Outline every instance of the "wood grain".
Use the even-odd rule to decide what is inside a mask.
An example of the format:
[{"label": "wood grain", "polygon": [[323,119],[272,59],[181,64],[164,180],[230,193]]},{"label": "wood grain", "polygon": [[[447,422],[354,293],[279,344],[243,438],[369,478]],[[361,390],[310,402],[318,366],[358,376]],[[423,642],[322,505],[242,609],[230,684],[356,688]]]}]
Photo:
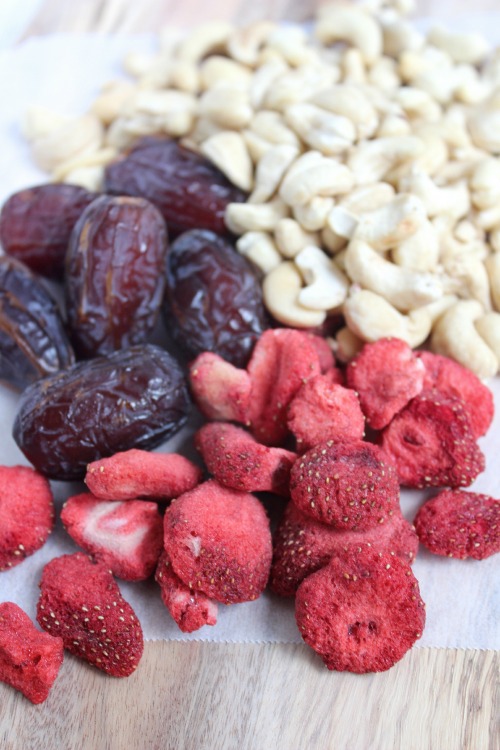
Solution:
[{"label": "wood grain", "polygon": [[310,650],[300,645],[248,645],[165,642],[149,642],[138,671],[131,678],[119,680],[106,677],[69,656],[46,704],[36,708],[0,684],[0,747],[4,750],[60,748],[86,750],[122,750],[130,748],[205,750],[264,750],[303,750],[335,748],[354,750],[424,750],[499,750],[498,695],[490,689],[498,677],[500,658],[496,652],[416,648],[389,672],[362,676],[328,672]]}]

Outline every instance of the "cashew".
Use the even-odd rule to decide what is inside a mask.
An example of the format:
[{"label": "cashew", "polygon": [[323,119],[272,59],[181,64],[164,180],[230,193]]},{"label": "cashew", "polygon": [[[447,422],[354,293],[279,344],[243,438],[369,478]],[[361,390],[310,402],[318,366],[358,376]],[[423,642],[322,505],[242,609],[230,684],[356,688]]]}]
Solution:
[{"label": "cashew", "polygon": [[240,235],[250,231],[273,231],[278,221],[288,215],[288,208],[280,199],[276,199],[268,203],[260,204],[236,203],[231,203],[226,207],[225,218],[225,223],[229,230],[235,234]]},{"label": "cashew", "polygon": [[423,152],[424,146],[421,140],[413,136],[394,136],[396,137],[379,138],[369,141],[363,141],[347,160],[347,164],[354,174],[357,185],[372,183],[383,180],[386,174],[395,166],[401,163],[415,158]]},{"label": "cashew", "polygon": [[489,235],[489,241],[491,246],[495,253],[500,253],[500,224],[492,228]]},{"label": "cashew", "polygon": [[253,118],[250,124],[250,128],[254,133],[270,143],[277,145],[288,144],[300,149],[301,145],[300,140],[294,132],[285,125],[282,117],[279,113],[266,110],[260,110]]},{"label": "cashew", "polygon": [[345,326],[336,333],[333,346],[336,359],[343,363],[349,363],[362,349],[365,342],[353,333],[349,327]]},{"label": "cashew", "polygon": [[291,105],[304,101],[312,94],[329,86],[337,80],[335,69],[331,70],[327,66],[303,65],[296,69],[284,73],[274,80],[272,87],[268,88],[263,104],[267,108],[272,110],[283,111]]},{"label": "cashew", "polygon": [[390,202],[395,197],[395,190],[393,186],[387,183],[380,182],[374,184],[360,186],[355,188],[348,194],[340,198],[339,205],[343,207],[354,214],[358,214],[374,210]]},{"label": "cashew", "polygon": [[500,361],[500,313],[496,312],[490,312],[475,321],[475,328],[487,345],[494,353],[499,363]]},{"label": "cashew", "polygon": [[485,268],[488,275],[492,300],[495,310],[500,311],[500,254],[498,252],[487,257],[485,261]]},{"label": "cashew", "polygon": [[104,86],[100,94],[94,101],[91,108],[91,112],[100,119],[104,125],[110,125],[119,115],[123,106],[128,98],[134,93],[136,89],[134,85],[127,81],[113,81]]},{"label": "cashew", "polygon": [[230,55],[233,59],[243,64],[253,67],[257,65],[260,51],[272,31],[276,28],[276,23],[269,21],[260,21],[234,30],[227,40],[227,48]]},{"label": "cashew", "polygon": [[316,63],[318,58],[315,50],[307,44],[307,32],[302,26],[287,24],[288,25],[279,26],[274,29],[267,38],[267,48],[274,50],[290,65],[296,67],[309,63]]},{"label": "cashew", "polygon": [[263,299],[267,309],[274,318],[285,325],[301,328],[309,328],[321,325],[326,317],[326,312],[311,310],[301,305],[297,299],[302,288],[302,278],[293,261],[285,261],[267,275],[264,279],[262,286]]},{"label": "cashew", "polygon": [[395,99],[402,108],[405,114],[412,120],[419,120],[423,118],[426,123],[433,122],[440,122],[442,115],[442,108],[431,96],[428,92],[422,90],[411,86],[406,86],[398,89],[395,93]]},{"label": "cashew", "polygon": [[358,240],[352,240],[348,245],[345,257],[345,266],[350,279],[361,286],[383,296],[388,302],[401,311],[408,311],[437,300],[443,296],[443,284],[439,277],[434,274],[420,272],[399,266],[386,260],[366,243]]},{"label": "cashew", "polygon": [[54,170],[53,177],[55,181],[63,181],[70,182],[69,177],[70,174],[76,175],[86,183],[91,182],[95,185],[97,177],[103,175],[103,167],[114,159],[117,153],[116,150],[110,147],[104,147],[90,153],[82,155],[59,164]]},{"label": "cashew", "polygon": [[349,327],[355,335],[365,341],[373,341],[390,336],[401,338],[414,348],[424,343],[428,337],[435,319],[456,301],[456,297],[446,296],[435,302],[412,311],[407,315],[400,313],[382,297],[368,290],[354,291],[344,304],[344,314]]},{"label": "cashew", "polygon": [[366,63],[373,64],[382,53],[383,42],[381,30],[375,19],[359,7],[348,5],[331,5],[321,9],[318,21],[315,30],[316,35],[322,44],[328,45],[338,41],[343,41],[349,43],[360,51]]},{"label": "cashew", "polygon": [[382,251],[391,249],[415,233],[422,225],[426,218],[425,206],[416,195],[401,193],[391,201],[374,210],[360,215],[359,220],[352,235],[352,239],[358,239],[367,243],[375,250]]},{"label": "cashew", "polygon": [[403,136],[411,135],[411,125],[407,118],[402,113],[387,113],[380,122],[375,134],[376,138],[381,138]]},{"label": "cashew", "polygon": [[48,172],[52,171],[60,164],[95,151],[101,147],[104,134],[102,124],[95,115],[89,114],[74,118],[62,118],[58,116],[51,117],[49,113],[38,108],[37,112],[32,110],[28,115],[25,132],[31,141],[31,146],[34,159],[40,168]]},{"label": "cashew", "polygon": [[255,188],[247,200],[251,203],[263,203],[272,197],[275,193],[279,186],[284,174],[298,156],[299,152],[295,146],[284,144],[283,145],[273,146],[267,149],[257,164],[255,178]]},{"label": "cashew", "polygon": [[490,46],[486,39],[481,35],[474,33],[461,33],[449,31],[440,25],[435,25],[429,31],[427,37],[428,43],[444,51],[452,58],[455,63],[468,63],[474,65],[481,63],[485,58],[489,52]]},{"label": "cashew", "polygon": [[308,98],[309,102],[323,109],[346,118],[354,125],[359,139],[372,137],[377,127],[379,119],[377,112],[365,93],[355,86],[344,83],[340,85],[333,85],[316,93]]},{"label": "cashew", "polygon": [[250,86],[250,100],[251,104],[256,110],[261,109],[267,93],[276,80],[288,70],[288,66],[281,59],[271,61],[261,65],[255,71]]},{"label": "cashew", "polygon": [[300,137],[312,148],[328,156],[342,153],[346,151],[354,141],[356,137],[356,131],[352,122],[344,116],[327,112],[313,104],[301,103],[288,107],[284,113],[285,120]]},{"label": "cashew", "polygon": [[349,281],[332,260],[318,247],[310,245],[301,250],[295,258],[295,262],[302,275],[306,286],[299,292],[298,299],[299,303],[308,309],[319,310],[331,310],[341,305],[347,297],[349,286]]},{"label": "cashew", "polygon": [[253,112],[249,102],[249,94],[245,87],[232,83],[221,83],[203,93],[199,101],[200,114],[212,120],[222,127],[230,129],[239,129],[247,126],[252,118]]},{"label": "cashew", "polygon": [[244,140],[240,133],[232,131],[225,131],[212,136],[203,142],[200,147],[201,152],[216,166],[220,169],[233,184],[245,191],[251,190],[253,185],[253,165]]},{"label": "cashew", "polygon": [[320,231],[326,226],[327,218],[333,207],[334,202],[333,198],[317,195],[310,200],[307,204],[301,205],[297,205],[293,207],[293,215],[305,231],[312,232]]},{"label": "cashew", "polygon": [[474,206],[478,209],[483,210],[494,207],[500,203],[500,158],[490,157],[479,162],[475,167],[469,180],[469,185],[471,192],[471,200]]},{"label": "cashew", "polygon": [[392,18],[387,21],[382,20],[383,44],[383,51],[385,55],[388,55],[397,59],[405,50],[418,50],[424,45],[424,38],[409,22],[400,18]]},{"label": "cashew", "polygon": [[62,181],[71,184],[83,187],[92,192],[97,192],[102,190],[104,178],[104,165],[90,165],[84,166],[82,165],[71,170],[66,173]]},{"label": "cashew", "polygon": [[342,58],[342,79],[344,83],[357,85],[361,86],[367,84],[367,77],[365,63],[363,56],[360,50],[356,48],[351,48],[346,50]]},{"label": "cashew", "polygon": [[486,105],[473,111],[468,120],[469,129],[473,143],[478,147],[493,154],[500,154],[500,107],[495,108]]},{"label": "cashew", "polygon": [[192,128],[197,105],[196,99],[191,94],[170,89],[168,90],[139,90],[126,100],[121,112],[121,116],[128,120],[132,130],[139,133],[147,133],[164,132],[173,137],[180,137],[186,135]]},{"label": "cashew", "polygon": [[480,303],[475,300],[462,300],[457,302],[442,315],[435,324],[430,343],[433,351],[439,354],[450,357],[474,372],[481,378],[489,378],[497,373],[499,362],[493,351],[482,338],[475,327],[475,322],[484,315],[484,311]]},{"label": "cashew", "polygon": [[244,139],[250,156],[255,165],[263,158],[263,157],[267,151],[274,145],[249,129],[242,130],[242,135]]},{"label": "cashew", "polygon": [[369,83],[383,91],[394,92],[401,84],[397,69],[397,65],[395,61],[388,57],[381,57],[369,69],[367,78]]},{"label": "cashew", "polygon": [[277,247],[283,257],[292,259],[302,250],[307,246],[317,244],[318,237],[317,233],[305,231],[299,223],[295,219],[287,218],[283,218],[277,224],[274,231],[274,236]]},{"label": "cashew", "polygon": [[481,304],[484,311],[491,311],[491,305],[490,284],[487,270],[482,259],[472,254],[463,253],[443,260],[443,268],[454,283],[453,290],[460,298],[476,300]]},{"label": "cashew", "polygon": [[284,177],[280,187],[279,194],[284,201],[292,207],[305,205],[315,197],[320,196],[332,196],[347,192],[353,187],[353,175],[346,166],[329,157],[321,157],[316,163],[306,166],[311,162],[304,157],[300,157]]},{"label": "cashew", "polygon": [[415,172],[400,180],[400,188],[419,197],[425,207],[428,216],[432,217],[441,214],[447,214],[456,219],[466,216],[470,208],[470,199],[466,181],[444,188],[437,187],[433,179],[423,172]]},{"label": "cashew", "polygon": [[212,21],[198,26],[181,42],[177,48],[176,53],[180,58],[192,62],[199,62],[205,57],[214,52],[226,49],[228,40],[231,38],[234,28],[230,23],[222,21]]},{"label": "cashew", "polygon": [[224,56],[213,55],[202,62],[200,69],[200,77],[201,87],[204,89],[212,88],[222,82],[234,83],[246,87],[250,87],[252,80],[252,73],[249,68]]},{"label": "cashew", "polygon": [[263,273],[267,274],[279,265],[282,259],[269,233],[253,231],[255,232],[248,232],[240,237],[236,243],[236,247],[239,253],[255,264]]}]

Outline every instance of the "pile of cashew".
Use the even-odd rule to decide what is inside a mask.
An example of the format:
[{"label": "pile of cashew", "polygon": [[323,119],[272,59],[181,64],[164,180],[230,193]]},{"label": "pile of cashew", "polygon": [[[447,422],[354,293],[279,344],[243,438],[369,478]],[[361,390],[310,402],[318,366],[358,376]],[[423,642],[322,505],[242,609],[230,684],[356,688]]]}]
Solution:
[{"label": "pile of cashew", "polygon": [[412,0],[363,0],[358,3],[340,2],[320,8],[311,35],[303,27],[263,21],[241,29],[223,21],[206,24],[184,37],[169,30],[160,34],[159,52],[152,56],[128,55],[124,67],[132,79],[107,84],[87,115],[69,120],[38,110],[29,113],[25,130],[38,163],[56,178],[98,188],[105,164],[140,135],[160,132],[179,139],[204,155],[250,196],[246,203],[230,204],[226,216],[227,227],[238,236],[236,248],[262,270],[264,302],[274,317],[283,324],[304,328],[322,326],[328,317],[342,315],[346,323],[331,342],[340,358],[350,360],[364,342],[392,335],[406,340],[413,348],[428,343],[433,350],[455,358],[486,379],[500,369],[500,48],[494,50],[478,33],[457,33],[436,25],[424,36],[408,19]]}]

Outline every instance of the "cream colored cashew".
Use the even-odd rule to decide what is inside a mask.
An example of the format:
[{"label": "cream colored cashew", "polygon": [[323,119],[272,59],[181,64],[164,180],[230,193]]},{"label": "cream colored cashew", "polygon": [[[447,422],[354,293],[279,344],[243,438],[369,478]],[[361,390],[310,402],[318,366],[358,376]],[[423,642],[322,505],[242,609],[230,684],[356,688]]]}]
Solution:
[{"label": "cream colored cashew", "polygon": [[410,86],[406,86],[398,89],[395,93],[395,99],[402,108],[405,114],[412,120],[419,120],[424,119],[426,123],[434,122],[439,123],[442,118],[442,108],[432,97],[429,93],[420,89]]},{"label": "cream colored cashew", "polygon": [[261,204],[237,203],[231,203],[226,207],[225,218],[225,223],[229,230],[235,234],[240,235],[250,231],[273,231],[278,221],[288,215],[288,208],[280,199],[276,199],[267,203]]},{"label": "cream colored cashew", "polygon": [[442,315],[435,324],[430,343],[433,351],[439,354],[450,357],[474,372],[481,378],[489,378],[496,374],[498,370],[499,362],[493,351],[478,333],[475,323],[485,314],[481,304],[475,300],[461,300],[457,302]]},{"label": "cream colored cashew", "polygon": [[410,50],[418,50],[424,45],[424,37],[412,24],[403,19],[392,16],[386,22],[382,17],[383,47],[384,54],[392,57],[397,58],[405,51]]},{"label": "cream colored cashew", "polygon": [[402,83],[399,77],[397,63],[389,57],[380,57],[370,68],[367,76],[369,84],[376,87],[382,91],[386,91],[389,93],[394,93]]},{"label": "cream colored cashew", "polygon": [[311,159],[306,160],[305,157],[300,157],[286,174],[283,179],[278,193],[284,201],[292,207],[305,205],[317,196],[333,196],[348,192],[353,186],[353,177],[351,171],[344,165],[332,158],[322,156],[313,164]]},{"label": "cream colored cashew", "polygon": [[222,127],[230,129],[238,129],[246,127],[251,121],[253,114],[253,110],[250,104],[248,92],[246,88],[234,83],[221,83],[215,87],[204,92],[199,101],[199,108],[200,114],[212,120]]},{"label": "cream colored cashew", "polygon": [[392,251],[392,258],[399,266],[421,272],[431,272],[436,270],[439,261],[440,249],[439,235],[435,227],[430,221],[425,220],[414,234],[399,243]]},{"label": "cream colored cashew", "polygon": [[487,345],[494,353],[499,363],[500,363],[500,313],[496,312],[490,312],[475,321],[475,328]]},{"label": "cream colored cashew", "polygon": [[345,326],[336,333],[333,347],[336,359],[343,363],[348,363],[361,351],[364,346],[364,341],[353,333],[349,327]]},{"label": "cream colored cashew", "polygon": [[310,63],[318,63],[318,54],[316,50],[308,44],[308,35],[306,30],[303,26],[287,24],[277,26],[270,34],[267,38],[266,43],[267,48],[274,50],[290,65],[294,67]]},{"label": "cream colored cashew", "polygon": [[235,30],[232,24],[222,21],[212,21],[200,25],[193,29],[188,35],[178,46],[176,52],[177,56],[191,62],[198,62],[211,53],[225,49]]},{"label": "cream colored cashew", "polygon": [[252,106],[257,110],[261,109],[267,93],[276,80],[282,75],[288,71],[288,67],[282,59],[277,60],[273,60],[261,65],[255,71],[250,86],[250,101]]},{"label": "cream colored cashew", "polygon": [[388,113],[381,120],[375,134],[376,138],[395,137],[411,135],[412,131],[411,124],[404,114],[400,113]]},{"label": "cream colored cashew", "polygon": [[474,65],[481,63],[486,57],[490,49],[490,45],[484,37],[475,33],[464,33],[454,32],[447,29],[440,25],[434,25],[429,31],[427,37],[428,43],[438,48],[443,50],[452,58],[455,63],[468,63]]},{"label": "cream colored cashew", "polygon": [[401,193],[391,201],[372,211],[361,214],[351,238],[361,240],[369,244],[374,250],[383,251],[391,249],[415,233],[426,220],[425,208],[422,202],[416,195]]},{"label": "cream colored cashew", "polygon": [[485,230],[490,231],[500,224],[500,203],[489,208],[479,212],[475,215],[474,220],[479,227]]},{"label": "cream colored cashew", "polygon": [[331,255],[336,255],[347,246],[347,239],[335,233],[328,224],[321,230],[321,246]]},{"label": "cream colored cashew", "polygon": [[100,94],[94,101],[91,107],[91,112],[99,118],[104,125],[110,125],[120,114],[123,106],[129,97],[136,91],[136,87],[128,81],[112,81],[103,87]]},{"label": "cream colored cashew", "polygon": [[302,249],[295,258],[295,262],[303,278],[306,285],[299,293],[298,298],[299,303],[308,309],[328,311],[338,307],[345,301],[349,287],[349,281],[336,265],[334,261],[330,258],[317,246],[310,245]]},{"label": "cream colored cashew", "polygon": [[54,114],[43,108],[37,107],[31,109],[27,112],[24,126],[24,133],[30,142],[34,159],[40,168],[48,172],[52,171],[60,164],[72,159],[86,155],[97,150],[102,146],[104,138],[104,132],[102,124],[94,114],[87,114],[76,118],[64,117]]},{"label": "cream colored cashew", "polygon": [[380,138],[360,143],[358,147],[347,160],[347,164],[354,174],[355,180],[358,185],[376,182],[383,180],[386,174],[397,165],[415,158],[423,152],[424,146],[421,140],[413,136],[393,136],[395,137]]},{"label": "cream colored cashew", "polygon": [[374,18],[359,7],[352,5],[338,5],[328,6],[320,10],[318,21],[315,30],[315,34],[322,44],[329,45],[339,41],[347,42],[360,51],[366,63],[372,64],[382,55],[383,41],[381,29]]},{"label": "cream colored cashew", "polygon": [[485,268],[488,275],[492,300],[495,310],[500,311],[500,252],[496,252],[496,253],[489,255],[484,262]]},{"label": "cream colored cashew", "polygon": [[444,270],[450,278],[450,284],[455,294],[462,298],[466,299],[477,300],[485,312],[491,310],[491,304],[490,281],[488,277],[488,272],[482,259],[473,254],[464,253],[455,255],[442,260]]},{"label": "cream colored cashew", "polygon": [[104,147],[92,152],[59,164],[53,171],[53,177],[55,181],[63,181],[70,182],[69,177],[70,174],[76,174],[87,183],[99,184],[95,181],[98,175],[102,178],[104,166],[111,162],[117,155],[116,149],[109,147]]},{"label": "cream colored cashew", "polygon": [[295,219],[289,218],[284,218],[279,221],[276,226],[274,232],[274,236],[277,247],[282,256],[285,258],[293,259],[302,250],[307,246],[317,244],[318,240],[317,233],[305,231],[299,223]]},{"label": "cream colored cashew", "polygon": [[484,150],[492,154],[500,154],[500,106],[497,107],[486,104],[484,106],[474,109],[468,119],[468,123],[469,129],[473,143],[479,148]]},{"label": "cream colored cashew", "polygon": [[285,144],[269,147],[258,162],[256,167],[255,180],[255,187],[247,201],[251,203],[263,203],[269,199],[274,195],[278,188],[284,175],[293,162],[298,158],[299,151],[296,146]]},{"label": "cream colored cashew", "polygon": [[354,214],[360,214],[377,209],[386,204],[391,202],[395,195],[395,190],[393,186],[388,183],[380,182],[370,185],[365,185],[354,188],[351,192],[339,199],[339,205],[343,207],[348,211]]},{"label": "cream colored cashew", "polygon": [[266,110],[262,110],[254,115],[250,124],[250,128],[254,133],[270,143],[277,145],[287,144],[292,145],[299,149],[301,148],[300,140],[293,130],[286,125],[280,113]]},{"label": "cream colored cashew", "polygon": [[489,209],[500,203],[500,158],[490,157],[479,162],[475,167],[469,179],[469,185],[471,193],[471,200],[473,204],[477,209],[482,210]]},{"label": "cream colored cashew", "polygon": [[386,260],[366,243],[358,240],[353,240],[349,243],[345,256],[345,266],[350,279],[361,286],[383,296],[391,305],[404,312],[417,308],[439,299],[444,295],[443,283],[436,274],[418,272],[411,269],[399,266]]},{"label": "cream colored cashew", "polygon": [[328,216],[332,209],[334,204],[333,198],[319,195],[312,198],[307,204],[301,205],[297,205],[293,207],[293,215],[305,231],[310,232],[314,232],[322,230],[326,225]]},{"label": "cream colored cashew", "polygon": [[492,228],[489,234],[489,241],[491,246],[495,253],[500,253],[500,224]]},{"label": "cream colored cashew", "polygon": [[227,48],[230,55],[233,59],[241,63],[252,67],[256,66],[259,60],[260,51],[262,47],[271,33],[276,27],[276,23],[269,21],[260,21],[234,30],[230,35],[227,41]]},{"label": "cream colored cashew", "polygon": [[283,111],[292,105],[303,101],[313,94],[335,83],[337,79],[336,69],[331,69],[327,66],[303,65],[298,68],[286,72],[275,79],[272,86],[268,88],[262,105],[271,110]]},{"label": "cream colored cashew", "polygon": [[274,145],[249,129],[245,129],[241,131],[249,153],[254,165],[258,163],[269,149]]},{"label": "cream colored cashew", "polygon": [[174,137],[180,137],[188,134],[193,126],[195,114],[197,110],[197,101],[193,95],[172,89],[166,90],[139,90],[126,100],[121,112],[121,116],[129,121],[129,127],[136,132],[145,133],[163,132]]},{"label": "cream colored cashew", "polygon": [[201,152],[216,166],[220,169],[233,184],[245,191],[250,191],[253,186],[253,165],[245,141],[240,133],[232,131],[225,131],[212,136],[203,142],[200,147]]},{"label": "cream colored cashew", "polygon": [[202,89],[209,89],[223,82],[233,83],[245,87],[250,87],[252,80],[252,72],[248,67],[229,58],[218,55],[212,55],[201,63],[199,72],[200,76],[200,81]]},{"label": "cream colored cashew", "polygon": [[327,156],[341,154],[349,148],[356,138],[355,126],[347,117],[326,111],[312,104],[304,102],[288,107],[284,113],[285,122],[312,148]]},{"label": "cream colored cashew", "polygon": [[429,335],[436,316],[441,314],[457,299],[453,297],[443,297],[438,301],[412,311],[407,316],[398,311],[388,302],[383,297],[368,290],[354,290],[344,304],[344,315],[349,328],[353,333],[364,341],[372,342],[385,337],[397,337],[403,339],[413,348],[419,346],[425,342]]},{"label": "cream colored cashew", "polygon": [[341,78],[344,83],[362,86],[367,85],[367,72],[364,58],[360,50],[356,48],[349,48],[344,53],[341,61],[342,67],[342,73]]},{"label": "cream colored cashew", "polygon": [[92,192],[102,191],[104,178],[104,165],[92,165],[84,166],[82,165],[71,170],[66,173],[63,179],[64,182],[75,185],[78,185]]},{"label": "cream colored cashew", "polygon": [[344,83],[331,86],[316,93],[308,98],[309,102],[325,110],[347,118],[355,127],[358,139],[369,138],[375,133],[379,120],[378,113],[364,92],[354,85]]},{"label": "cream colored cashew", "polygon": [[285,261],[267,275],[264,279],[262,286],[263,299],[267,309],[274,318],[285,325],[301,328],[311,328],[321,325],[327,316],[325,311],[315,311],[302,306],[297,300],[303,285],[301,274],[295,265],[293,261]]},{"label": "cream colored cashew", "polygon": [[243,235],[237,240],[236,245],[238,252],[256,265],[263,273],[267,274],[279,265],[282,261],[281,255],[278,251],[275,243],[268,233],[253,231]]},{"label": "cream colored cashew", "polygon": [[466,216],[470,208],[470,198],[467,183],[463,181],[447,187],[438,187],[431,177],[423,172],[418,171],[404,177],[400,182],[400,188],[418,197],[422,202],[429,217],[433,217],[439,214],[447,214],[456,219]]}]

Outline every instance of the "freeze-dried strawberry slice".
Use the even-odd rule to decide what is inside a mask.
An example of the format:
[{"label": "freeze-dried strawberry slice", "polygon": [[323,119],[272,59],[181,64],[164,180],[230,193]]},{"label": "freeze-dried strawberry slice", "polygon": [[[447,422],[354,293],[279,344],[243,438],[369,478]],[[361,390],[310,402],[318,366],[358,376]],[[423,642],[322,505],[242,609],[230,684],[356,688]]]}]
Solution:
[{"label": "freeze-dried strawberry slice", "polygon": [[191,364],[189,370],[189,380],[193,397],[202,414],[208,419],[238,422],[244,424],[248,422],[249,414],[251,387],[251,380],[246,370],[238,368],[226,361],[219,355],[208,351],[200,354]]},{"label": "freeze-dried strawberry slice", "polygon": [[299,452],[305,451],[322,442],[329,439],[337,441],[360,440],[364,437],[365,419],[361,409],[357,394],[352,390],[331,382],[330,374],[316,376],[305,383],[301,387],[289,405],[287,420],[288,427],[296,439],[297,448]]},{"label": "freeze-dried strawberry slice", "polygon": [[62,639],[38,630],[24,611],[17,605],[11,602],[0,603],[0,680],[19,691],[34,704],[39,704],[45,701],[57,676],[64,657]]},{"label": "freeze-dried strawberry slice", "polygon": [[416,556],[418,547],[418,538],[412,525],[397,511],[384,523],[364,532],[340,531],[312,519],[300,511],[292,502],[287,505],[284,515],[273,536],[273,559],[270,578],[270,587],[274,592],[284,596],[294,595],[300,583],[309,575],[327,564],[331,557],[340,553],[350,544],[371,544],[379,549],[396,556],[411,564]]},{"label": "freeze-dried strawberry slice", "polygon": [[411,401],[409,405],[395,417],[381,434],[381,445],[395,466],[401,484],[410,487],[422,488],[428,486],[469,486],[484,469],[485,463],[484,456],[476,442],[471,429],[467,413],[461,401],[434,390],[424,392]]},{"label": "freeze-dried strawberry slice", "polygon": [[417,355],[423,363],[425,368],[424,377],[424,389],[436,389],[444,393],[461,399],[470,421],[471,428],[476,439],[485,434],[490,426],[494,415],[494,404],[492,392],[475,374],[455,361],[444,356],[427,352],[418,352]]},{"label": "freeze-dried strawberry slice", "polygon": [[85,482],[92,493],[101,500],[126,500],[147,497],[163,500],[169,500],[193,488],[201,481],[202,472],[196,465],[180,454],[174,453],[155,453],[138,449],[131,449],[88,464],[85,478]]},{"label": "freeze-dried strawberry slice", "polygon": [[224,487],[215,480],[209,480],[191,491],[174,500],[166,512],[164,522],[164,539],[165,549],[175,572],[186,585],[204,593],[211,598],[224,603],[233,603],[256,599],[264,589],[268,579],[272,555],[272,544],[269,522],[263,507],[253,495]]},{"label": "freeze-dried strawberry slice", "polygon": [[83,493],[69,498],[65,503],[61,512],[61,519],[67,531],[74,541],[96,560],[103,563],[114,575],[125,580],[137,581],[147,579],[154,571],[163,547],[163,524],[156,503],[138,500],[119,502],[102,501],[89,493]]},{"label": "freeze-dried strawberry slice", "polygon": [[262,334],[254,349],[247,369],[252,383],[249,414],[251,431],[259,442],[269,445],[281,445],[288,434],[286,419],[287,407],[303,383],[320,373],[320,362],[316,347],[307,333],[292,329],[281,328],[268,330]]},{"label": "freeze-dried strawberry slice", "polygon": [[143,652],[143,635],[141,626],[131,606],[125,601],[115,580],[103,563],[93,563],[84,553],[76,553],[52,559],[44,568],[40,583],[41,593],[37,607],[37,619],[42,628],[54,636],[62,637],[65,649],[112,676],[125,677],[134,672],[138,665]]},{"label": "freeze-dried strawberry slice", "polygon": [[432,553],[459,559],[473,558],[479,560],[500,552],[500,501],[484,494],[455,490],[444,490],[423,505],[418,512],[414,522],[419,539]]},{"label": "freeze-dried strawberry slice", "polygon": [[258,491],[267,491],[288,497],[290,470],[298,454],[284,449],[265,446],[257,442],[254,437],[242,428],[226,423],[215,422],[206,424],[195,433],[195,445],[202,455],[209,472],[223,485],[234,489],[251,492]]},{"label": "freeze-dried strawberry slice", "polygon": [[347,385],[357,391],[368,424],[374,429],[383,429],[397,413],[415,396],[423,389],[424,368],[422,363],[415,355],[407,343],[397,338],[384,338],[372,343],[365,344],[362,350],[348,365],[346,373]]},{"label": "freeze-dried strawberry slice", "polygon": [[380,550],[375,546],[360,545],[351,547],[331,559],[328,565],[305,579],[298,588],[296,598],[296,620],[304,641],[316,651],[331,670],[361,673],[385,671],[397,663],[421,636],[425,622],[425,609],[420,595],[418,583],[409,565],[398,558]]},{"label": "freeze-dried strawberry slice", "polygon": [[297,460],[292,468],[290,479],[290,492],[294,504],[310,517],[339,529],[360,531],[375,527],[387,520],[389,514],[399,508],[399,486],[396,472],[389,458],[379,447],[364,441],[352,441],[338,444],[330,440],[314,447]]},{"label": "freeze-dried strawberry slice", "polygon": [[215,625],[217,621],[218,604],[200,592],[196,591],[183,583],[173,570],[171,564],[164,550],[158,562],[155,578],[161,589],[161,599],[182,632],[192,632],[199,629],[205,625]]},{"label": "freeze-dried strawberry slice", "polygon": [[319,359],[321,373],[324,374],[328,372],[335,371],[336,375],[334,376],[339,378],[338,382],[342,382],[343,378],[341,371],[336,366],[335,358],[332,349],[324,337],[311,333],[306,333],[315,348]]},{"label": "freeze-dried strawberry slice", "polygon": [[20,466],[0,466],[0,571],[17,565],[44,545],[53,527],[54,521],[54,510],[52,493],[47,479],[30,467]]}]

